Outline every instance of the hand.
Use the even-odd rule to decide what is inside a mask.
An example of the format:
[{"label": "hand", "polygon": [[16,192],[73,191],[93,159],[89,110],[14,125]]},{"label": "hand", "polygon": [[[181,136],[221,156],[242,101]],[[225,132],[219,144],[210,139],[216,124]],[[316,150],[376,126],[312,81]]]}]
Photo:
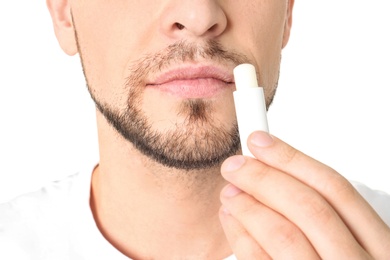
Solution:
[{"label": "hand", "polygon": [[386,259],[390,259],[390,229],[353,187],[349,182],[334,170],[300,152],[278,139],[263,132],[254,132],[248,140],[248,145],[256,159],[239,155],[228,158],[221,167],[223,177],[231,183],[224,188],[221,193],[222,206],[220,212],[221,222],[232,249],[238,259]]}]

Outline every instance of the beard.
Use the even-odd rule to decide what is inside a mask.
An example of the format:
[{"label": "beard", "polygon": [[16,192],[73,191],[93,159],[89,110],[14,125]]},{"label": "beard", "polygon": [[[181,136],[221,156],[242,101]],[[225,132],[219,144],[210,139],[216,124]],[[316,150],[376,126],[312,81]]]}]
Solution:
[{"label": "beard", "polygon": [[191,62],[196,62],[200,60],[209,60],[224,64],[237,65],[249,61],[246,57],[238,53],[225,51],[216,41],[211,40],[203,45],[190,44],[183,42],[176,43],[157,53],[149,54],[132,63],[129,69],[129,75],[126,82],[125,90],[127,101],[126,107],[121,109],[112,104],[107,103],[94,91],[94,87],[89,84],[82,53],[76,31],[76,39],[89,92],[97,108],[111,126],[126,140],[143,154],[152,160],[167,167],[183,170],[199,170],[212,168],[220,164],[228,157],[237,153],[240,149],[240,143],[237,123],[228,126],[213,119],[213,114],[216,108],[211,100],[199,99],[185,99],[181,101],[177,115],[186,119],[181,123],[175,125],[175,129],[167,130],[158,129],[142,110],[142,96],[145,86],[144,80],[148,74],[158,72],[174,63]]},{"label": "beard", "polygon": [[114,111],[108,106],[100,104],[99,101],[95,101],[98,110],[104,115],[106,119],[116,130],[123,138],[132,143],[135,148],[152,160],[168,167],[184,170],[198,170],[211,168],[219,164],[228,157],[237,153],[240,148],[240,144],[237,126],[236,124],[232,125],[230,129],[226,129],[213,123],[210,116],[208,109],[211,105],[202,100],[190,100],[188,101],[183,101],[181,115],[184,110],[188,117],[182,124],[178,125],[175,129],[162,132],[154,128],[152,123],[148,119],[136,106],[129,105],[125,112]]}]

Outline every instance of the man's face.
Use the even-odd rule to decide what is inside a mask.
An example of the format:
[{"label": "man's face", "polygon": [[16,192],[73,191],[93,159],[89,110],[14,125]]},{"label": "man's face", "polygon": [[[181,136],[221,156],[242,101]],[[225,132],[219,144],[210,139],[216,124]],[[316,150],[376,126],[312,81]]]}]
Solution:
[{"label": "man's face", "polygon": [[78,0],[69,2],[77,43],[77,47],[80,54],[89,90],[100,112],[105,115],[106,119],[123,137],[151,159],[170,167],[185,169],[195,169],[212,167],[239,150],[239,142],[232,93],[235,89],[232,71],[235,66],[241,63],[251,63],[256,66],[260,83],[265,89],[267,104],[271,103],[277,85],[281,50],[287,41],[289,32],[291,4],[286,0],[219,0],[167,0],[163,1],[149,0],[96,0],[92,1]]}]

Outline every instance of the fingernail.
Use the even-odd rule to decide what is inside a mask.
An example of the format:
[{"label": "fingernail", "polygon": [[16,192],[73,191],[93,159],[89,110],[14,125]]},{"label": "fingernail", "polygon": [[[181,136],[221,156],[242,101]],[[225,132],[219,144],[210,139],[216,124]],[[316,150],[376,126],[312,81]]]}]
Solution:
[{"label": "fingernail", "polygon": [[221,171],[224,172],[230,172],[235,171],[242,167],[242,166],[245,162],[245,158],[243,156],[239,155],[235,155],[225,160],[221,167]]},{"label": "fingernail", "polygon": [[242,192],[240,189],[235,186],[231,184],[229,184],[229,185],[225,187],[222,193],[224,197],[228,197],[229,198],[233,197]]},{"label": "fingernail", "polygon": [[250,142],[254,145],[258,147],[267,147],[273,144],[274,141],[271,135],[270,136],[267,132],[259,131],[255,131],[257,132],[253,132],[250,136]]}]

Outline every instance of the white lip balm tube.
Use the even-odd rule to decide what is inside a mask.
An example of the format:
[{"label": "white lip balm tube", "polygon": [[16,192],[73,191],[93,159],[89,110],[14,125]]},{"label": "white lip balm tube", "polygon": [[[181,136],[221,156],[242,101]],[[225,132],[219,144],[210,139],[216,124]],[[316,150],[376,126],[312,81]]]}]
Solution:
[{"label": "white lip balm tube", "polygon": [[247,146],[247,141],[250,134],[255,131],[259,130],[269,132],[266,112],[266,106],[263,88],[258,86],[256,71],[254,66],[250,64],[241,64],[234,68],[233,72],[235,80],[236,89],[233,93],[240,139],[243,155],[254,157]]}]

